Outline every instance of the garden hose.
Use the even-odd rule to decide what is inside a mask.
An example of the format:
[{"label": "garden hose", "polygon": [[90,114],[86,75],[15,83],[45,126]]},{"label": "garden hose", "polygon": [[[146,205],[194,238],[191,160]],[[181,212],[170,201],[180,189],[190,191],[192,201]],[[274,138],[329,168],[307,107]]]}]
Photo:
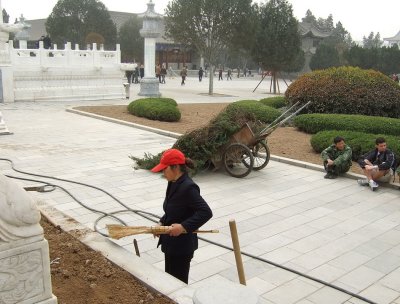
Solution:
[{"label": "garden hose", "polygon": [[[13,170],[19,173],[37,177],[45,178],[65,182],[71,183],[95,189],[106,194],[126,209],[108,213],[89,207],[77,198],[64,187],[44,181],[40,180],[4,175],[10,178],[39,183],[44,184],[41,186],[25,187],[24,189],[28,191],[49,192],[54,190],[57,188],[61,189],[83,207],[93,212],[101,214],[99,218],[95,221],[94,226],[95,231],[108,238],[108,235],[99,231],[97,225],[99,221],[106,217],[110,217],[124,225],[127,225],[122,219],[118,218],[117,214],[127,212],[132,212],[155,223],[159,222],[160,216],[153,213],[148,212],[131,208],[126,205],[117,198],[105,190],[101,188],[88,184],[65,179],[58,178],[51,176],[35,174],[16,169],[12,160],[5,158],[0,158],[0,161],[6,161],[10,163]],[[331,288],[370,304],[378,304],[378,303],[340,287],[311,276],[296,270],[263,258],[254,255],[246,252],[241,251],[241,254],[259,261],[263,262],[313,281]],[[228,250],[233,251],[233,248],[198,236],[200,240]]]}]

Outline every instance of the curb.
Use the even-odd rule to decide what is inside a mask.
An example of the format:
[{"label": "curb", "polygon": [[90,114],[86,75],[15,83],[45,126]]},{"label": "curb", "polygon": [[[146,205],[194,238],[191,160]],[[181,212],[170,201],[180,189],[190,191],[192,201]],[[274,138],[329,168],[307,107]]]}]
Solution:
[{"label": "curb", "polygon": [[179,304],[185,304],[192,303],[191,296],[195,290],[182,282],[138,257],[124,248],[118,245],[107,238],[83,225],[67,215],[53,207],[50,206],[42,200],[37,200],[37,206],[43,216],[52,224],[56,227],[58,226],[65,232],[69,234],[73,237],[93,250],[100,253],[113,263],[129,273],[150,289],[154,291],[162,294]]},{"label": "curb", "polygon": [[[87,112],[76,110],[72,108],[69,108],[65,111],[93,118],[115,123],[127,126],[132,127],[151,132],[161,135],[167,136],[173,138],[179,138],[183,134],[163,130],[125,121]],[[279,162],[295,166],[313,170],[317,171],[324,172],[324,168],[322,165],[318,165],[311,163],[301,161],[283,157],[274,155],[271,155],[270,159]],[[356,180],[364,177],[364,175],[354,173],[350,172],[346,172],[343,176],[344,177]],[[400,190],[400,183],[395,183],[391,182],[383,184],[386,188],[387,187]]]}]

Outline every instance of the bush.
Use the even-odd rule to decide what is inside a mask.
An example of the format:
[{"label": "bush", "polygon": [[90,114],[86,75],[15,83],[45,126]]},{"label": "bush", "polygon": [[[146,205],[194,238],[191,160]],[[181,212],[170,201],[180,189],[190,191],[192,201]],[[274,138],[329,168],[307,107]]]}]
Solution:
[{"label": "bush", "polygon": [[372,116],[376,116],[400,118],[400,86],[394,82],[388,77],[379,72],[351,67],[339,67],[316,71],[305,74],[300,77],[287,88],[285,95],[290,105],[299,102],[303,104],[310,100],[312,103],[303,111],[309,113],[326,113],[349,114],[359,114]]},{"label": "bush", "polygon": [[172,122],[179,121],[181,117],[181,114],[178,108],[175,100],[168,98],[146,98],[142,99],[139,99],[132,102],[128,105],[128,111],[132,114],[136,116],[143,117],[153,120]]},{"label": "bush", "polygon": [[381,117],[357,115],[335,114],[306,114],[295,117],[294,122],[295,126],[304,132],[313,134],[325,130],[342,130],[357,131],[367,133],[378,133],[390,135],[396,135],[400,134],[400,119]]},{"label": "bush", "polygon": [[239,110],[243,112],[247,113],[251,115],[254,115],[255,119],[260,121],[263,123],[270,123],[274,121],[278,117],[282,114],[280,111],[270,106],[265,105],[257,100],[242,100],[231,104],[227,107],[227,111],[234,110]]},{"label": "bush", "polygon": [[321,153],[327,147],[332,144],[334,137],[339,136],[344,137],[346,144],[352,148],[353,152],[353,160],[357,160],[360,156],[375,148],[375,139],[378,137],[384,137],[386,140],[389,149],[393,151],[397,156],[400,156],[400,138],[395,136],[388,135],[364,133],[360,132],[348,131],[322,131],[312,136],[311,140],[311,144],[313,148],[317,153]]},{"label": "bush", "polygon": [[277,97],[272,97],[261,99],[262,100],[258,101],[267,106],[269,106],[277,109],[285,107],[287,104],[285,97],[281,96],[275,96]]}]

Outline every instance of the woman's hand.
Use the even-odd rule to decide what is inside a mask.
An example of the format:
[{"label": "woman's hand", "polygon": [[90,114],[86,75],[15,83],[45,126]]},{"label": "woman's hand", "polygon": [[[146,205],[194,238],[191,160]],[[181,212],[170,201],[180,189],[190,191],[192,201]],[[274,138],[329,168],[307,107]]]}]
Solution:
[{"label": "woman's hand", "polygon": [[169,231],[169,235],[172,236],[176,236],[174,237],[178,236],[183,233],[186,232],[185,228],[180,224],[172,224],[170,229]]}]

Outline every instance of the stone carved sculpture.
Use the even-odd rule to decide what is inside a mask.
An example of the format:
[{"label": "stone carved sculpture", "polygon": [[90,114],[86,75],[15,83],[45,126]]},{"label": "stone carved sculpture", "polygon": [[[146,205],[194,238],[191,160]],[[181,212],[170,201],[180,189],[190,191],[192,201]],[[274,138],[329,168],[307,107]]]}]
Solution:
[{"label": "stone carved sculpture", "polygon": [[30,237],[42,234],[43,230],[39,223],[40,219],[40,213],[31,197],[14,181],[2,175],[0,175],[0,242],[7,242]]},{"label": "stone carved sculpture", "polygon": [[21,186],[14,181],[0,174],[0,304],[14,304],[18,303],[31,304],[57,304],[57,299],[52,295],[51,288],[50,263],[48,244],[43,235],[43,229],[39,223],[41,215],[32,198]]},{"label": "stone carved sculpture", "polygon": [[44,288],[43,285],[43,280],[41,277],[43,273],[42,256],[40,250],[37,250],[0,260],[0,303],[11,304],[18,303],[27,298],[39,295]]}]

